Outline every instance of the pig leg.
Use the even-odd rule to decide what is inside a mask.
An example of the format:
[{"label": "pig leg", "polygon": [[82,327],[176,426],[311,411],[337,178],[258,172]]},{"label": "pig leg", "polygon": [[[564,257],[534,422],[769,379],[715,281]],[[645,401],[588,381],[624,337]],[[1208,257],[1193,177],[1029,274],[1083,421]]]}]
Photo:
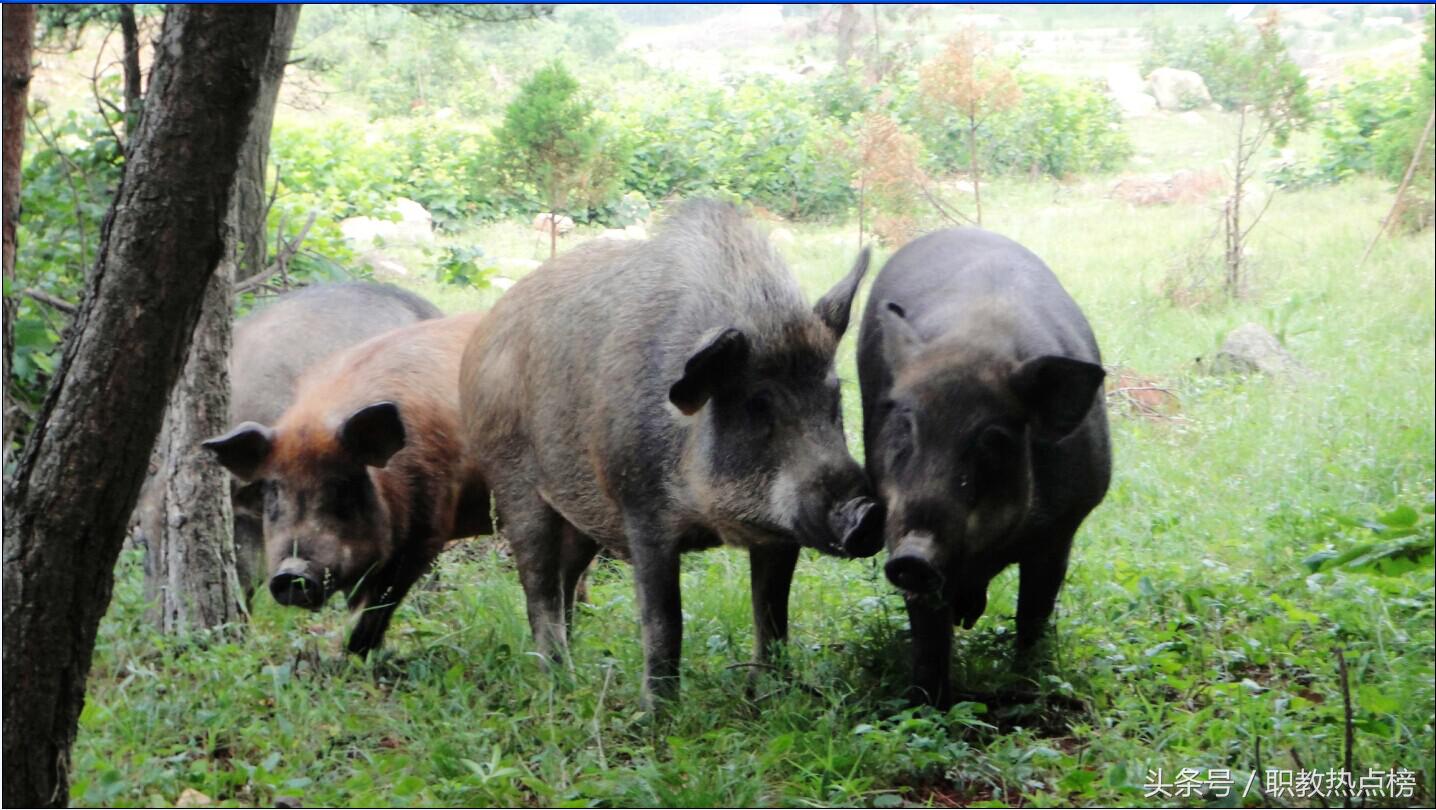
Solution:
[{"label": "pig leg", "polygon": [[499,498],[500,531],[509,543],[526,597],[527,614],[538,651],[545,660],[554,663],[562,661],[567,651],[564,596],[561,559],[567,523],[534,491],[530,490],[513,499]]},{"label": "pig leg", "polygon": [[950,676],[951,654],[954,630],[953,608],[948,602],[933,595],[910,595],[906,599],[911,627],[913,646],[913,676],[910,699],[916,702],[945,708],[952,703],[952,690]]},{"label": "pig leg", "polygon": [[754,660],[760,664],[769,664],[777,651],[777,647],[787,639],[788,628],[790,588],[800,549],[797,545],[776,544],[755,546],[750,549],[750,575],[755,632]]},{"label": "pig leg", "polygon": [[663,701],[676,698],[679,690],[679,666],[681,655],[682,625],[679,554],[676,544],[654,532],[636,531],[628,529],[645,657],[645,677],[642,703],[649,710],[657,708]]},{"label": "pig leg", "polygon": [[1030,651],[1042,637],[1055,607],[1056,598],[1065,578],[1072,537],[1072,533],[1067,533],[1061,542],[1023,560],[1019,564],[1019,590],[1016,620],[1017,628],[1017,645],[1019,652]]},{"label": "pig leg", "polygon": [[597,543],[565,521],[560,558],[560,571],[562,579],[562,591],[564,602],[564,615],[566,630],[571,636],[575,606],[581,597],[586,601],[585,576],[598,549]]},{"label": "pig leg", "polygon": [[400,553],[361,585],[362,590],[349,603],[361,610],[361,615],[349,637],[347,647],[349,652],[362,657],[381,646],[385,634],[397,607],[412,586],[428,568],[433,559],[421,554]]}]

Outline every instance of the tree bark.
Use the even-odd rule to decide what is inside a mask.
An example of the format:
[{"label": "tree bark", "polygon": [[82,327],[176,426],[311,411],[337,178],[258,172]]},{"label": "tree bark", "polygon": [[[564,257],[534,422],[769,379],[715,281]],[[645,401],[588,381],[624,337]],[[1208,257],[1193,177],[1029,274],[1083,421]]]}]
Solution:
[{"label": "tree bark", "polygon": [[16,421],[10,377],[10,365],[14,347],[15,297],[19,291],[14,289],[16,241],[20,202],[21,171],[28,92],[32,71],[31,67],[35,24],[35,4],[5,4],[3,8],[3,83],[3,157],[3,224],[3,276],[6,286],[11,288],[3,298],[3,379],[3,395],[0,436],[0,465],[9,464],[11,439]]},{"label": "tree bark", "polygon": [[259,93],[252,122],[240,158],[240,166],[235,189],[238,216],[237,237],[239,248],[236,277],[239,281],[263,272],[268,263],[266,222],[268,203],[266,192],[267,160],[278,97],[302,7],[299,3],[278,5],[274,34],[262,73]]},{"label": "tree bark", "polygon": [[1248,162],[1250,158],[1250,147],[1246,140],[1246,107],[1242,104],[1239,109],[1237,143],[1233,174],[1233,189],[1225,207],[1225,275],[1224,288],[1229,298],[1235,299],[1240,296],[1243,284],[1242,274],[1244,253],[1241,213]]},{"label": "tree bark", "polygon": [[139,54],[140,50],[139,34],[133,4],[118,4],[118,16],[122,34],[123,52],[124,107],[127,138],[138,123],[142,108],[143,94]]},{"label": "tree bark", "polygon": [[86,294],[70,328],[58,369],[15,475],[6,490],[3,559],[3,803],[9,806],[63,805],[68,801],[69,752],[75,735],[98,626],[111,596],[116,561],[163,415],[165,401],[181,369],[207,287],[223,253],[225,222],[239,151],[248,126],[276,16],[275,6],[172,5],[167,9],[143,116],[133,138],[124,176],[104,223],[99,258],[88,279]]},{"label": "tree bark", "polygon": [[[204,439],[221,434],[229,427],[229,396],[228,359],[232,342],[234,276],[252,276],[265,268],[265,167],[276,103],[301,6],[278,5],[274,30],[265,59],[253,115],[241,150],[232,192],[225,258],[206,292],[204,306],[182,374],[171,395],[150,465],[156,470],[154,480],[147,482],[137,516],[146,546],[145,585],[152,621],[164,633],[179,633],[233,623],[246,617],[245,588],[237,573],[230,486],[227,473],[199,446]],[[247,259],[259,262],[254,267],[243,263]]]},{"label": "tree bark", "polygon": [[172,634],[219,627],[241,621],[247,617],[244,594],[236,568],[232,506],[227,472],[203,451],[200,443],[228,428],[230,392],[228,358],[232,342],[233,254],[229,249],[205,290],[203,307],[181,377],[174,387],[155,451],[160,465],[155,482],[157,501],[152,507],[156,525],[147,533],[146,592],[150,602],[150,617],[162,632]]},{"label": "tree bark", "polygon": [[852,55],[855,40],[860,18],[855,4],[840,4],[836,32],[837,45],[836,60],[837,64],[840,68],[846,65]]},{"label": "tree bark", "polygon": [[982,213],[980,191],[979,159],[977,149],[976,131],[977,127],[975,115],[969,114],[968,141],[970,160],[970,171],[972,178],[976,216],[976,223],[980,228],[982,224]]}]

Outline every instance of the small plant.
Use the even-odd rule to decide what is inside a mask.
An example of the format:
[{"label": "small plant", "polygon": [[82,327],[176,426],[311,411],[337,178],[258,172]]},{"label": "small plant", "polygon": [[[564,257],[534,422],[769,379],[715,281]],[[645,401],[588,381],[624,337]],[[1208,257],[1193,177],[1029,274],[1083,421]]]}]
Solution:
[{"label": "small plant", "polygon": [[991,57],[991,43],[981,36],[972,28],[966,28],[949,40],[942,54],[922,68],[920,86],[925,101],[934,109],[940,111],[955,111],[964,124],[968,147],[969,171],[973,189],[977,224],[981,225],[980,162],[977,141],[978,126],[988,118],[1016,106],[1022,96],[1012,70]]},{"label": "small plant", "polygon": [[507,150],[510,172],[521,181],[537,186],[550,212],[550,237],[551,255],[556,254],[559,214],[564,213],[573,197],[594,198],[617,178],[618,168],[612,156],[607,129],[595,114],[593,103],[582,95],[578,81],[559,63],[555,62],[538,70],[523,86],[506,110],[503,124],[496,134],[498,142]]},{"label": "small plant", "polygon": [[1254,36],[1233,28],[1226,39],[1213,42],[1209,49],[1214,77],[1219,75],[1230,90],[1238,115],[1238,120],[1232,168],[1232,190],[1223,207],[1224,257],[1224,289],[1229,298],[1237,298],[1245,288],[1245,246],[1251,231],[1261,220],[1274,195],[1268,194],[1264,207],[1249,221],[1244,221],[1244,206],[1257,171],[1256,159],[1268,141],[1282,147],[1294,131],[1304,129],[1313,119],[1313,106],[1304,76],[1288,54],[1278,32],[1279,15],[1274,8],[1258,26]]},{"label": "small plant", "polygon": [[490,285],[490,279],[496,272],[496,268],[484,262],[486,254],[482,247],[478,246],[445,247],[443,253],[436,266],[435,277],[439,283],[483,289]]}]

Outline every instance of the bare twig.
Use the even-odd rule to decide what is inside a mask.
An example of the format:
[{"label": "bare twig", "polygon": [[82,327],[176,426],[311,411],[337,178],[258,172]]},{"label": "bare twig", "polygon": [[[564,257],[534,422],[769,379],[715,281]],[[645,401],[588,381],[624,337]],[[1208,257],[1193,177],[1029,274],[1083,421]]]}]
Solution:
[{"label": "bare twig", "polygon": [[[1338,670],[1343,700],[1344,724],[1345,735],[1344,742],[1344,762],[1343,766],[1347,774],[1354,774],[1354,719],[1351,698],[1348,670],[1343,649],[1337,649],[1336,653]],[[1343,796],[1343,808],[1351,808],[1350,795]]]},{"label": "bare twig", "polygon": [[976,220],[957,209],[949,209],[946,203],[936,196],[932,191],[928,183],[919,177],[918,187],[924,197],[941,216],[951,224],[959,227],[965,224],[974,225],[978,224]]},{"label": "bare twig", "polygon": [[36,289],[25,289],[23,295],[67,314],[72,315],[78,311],[77,305],[53,295]]},{"label": "bare twig", "polygon": [[72,194],[72,203],[80,238],[79,243],[80,265],[78,269],[83,272],[88,268],[87,253],[88,242],[84,220],[81,196],[73,175],[78,174],[85,180],[86,188],[90,187],[88,175],[70,159],[68,155],[59,147],[56,139],[51,135],[46,133],[32,111],[27,114],[36,133],[51,151],[55,153],[66,166],[66,179]]},{"label": "bare twig", "polygon": [[277,242],[276,255],[274,261],[260,273],[235,284],[233,288],[236,293],[243,292],[263,286],[280,291],[266,282],[277,273],[286,281],[283,287],[287,287],[287,265],[298,252],[310,229],[316,220],[317,212],[311,212],[305,224],[293,240],[285,240],[282,235],[282,223]]},{"label": "bare twig", "polygon": [[1256,216],[1241,233],[1240,239],[1243,243],[1251,231],[1261,220],[1271,205],[1279,189],[1271,188],[1261,209]]},{"label": "bare twig", "polygon": [[1358,271],[1365,264],[1376,244],[1389,227],[1403,200],[1410,183],[1419,164],[1424,161],[1427,140],[1431,137],[1433,127],[1436,123],[1436,110],[1433,111],[1426,124],[1398,190],[1393,204],[1382,221],[1380,227],[1367,246],[1357,267]]},{"label": "bare twig", "polygon": [[598,696],[594,714],[594,733],[598,756],[600,770],[607,770],[607,762],[603,744],[602,721],[605,696],[609,686],[613,670],[613,666],[604,666],[604,679]]},{"label": "bare twig", "polygon": [[[97,50],[95,59],[90,76],[91,91],[96,103],[98,113],[120,150],[121,154],[127,154],[126,142],[120,136],[113,126],[105,109],[106,102],[113,108],[113,104],[104,99],[98,88],[98,80],[103,71],[100,66],[100,61],[108,45],[110,38],[116,29],[113,25],[108,28],[100,46]],[[113,60],[105,69],[114,65]],[[122,111],[118,116],[124,120]]]}]

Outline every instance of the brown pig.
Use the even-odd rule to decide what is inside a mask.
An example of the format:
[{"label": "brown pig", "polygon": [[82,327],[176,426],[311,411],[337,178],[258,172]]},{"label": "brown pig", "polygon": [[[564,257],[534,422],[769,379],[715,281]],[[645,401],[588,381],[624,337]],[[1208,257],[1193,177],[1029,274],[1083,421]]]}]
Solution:
[{"label": "brown pig", "polygon": [[[413,293],[387,284],[354,282],[314,285],[281,295],[237,321],[229,360],[230,384],[230,425],[248,421],[271,424],[293,403],[295,385],[302,373],[330,355],[396,328],[443,315],[434,305]],[[263,580],[262,497],[259,484],[241,485],[236,480],[231,488],[237,569],[247,599]],[[146,481],[136,510],[137,536],[144,540],[157,536],[163,519],[162,488],[153,477]]]},{"label": "brown pig", "polygon": [[396,605],[451,539],[489,532],[488,492],[460,448],[457,381],[462,350],[482,316],[474,313],[418,323],[389,332],[334,355],[304,374],[297,385],[294,402],[271,427],[250,421],[204,444],[240,481],[260,483],[263,493],[263,525],[270,592],[282,604],[318,609],[337,591],[346,593],[350,609],[363,612],[348,640],[348,650],[361,655],[379,646]]}]

